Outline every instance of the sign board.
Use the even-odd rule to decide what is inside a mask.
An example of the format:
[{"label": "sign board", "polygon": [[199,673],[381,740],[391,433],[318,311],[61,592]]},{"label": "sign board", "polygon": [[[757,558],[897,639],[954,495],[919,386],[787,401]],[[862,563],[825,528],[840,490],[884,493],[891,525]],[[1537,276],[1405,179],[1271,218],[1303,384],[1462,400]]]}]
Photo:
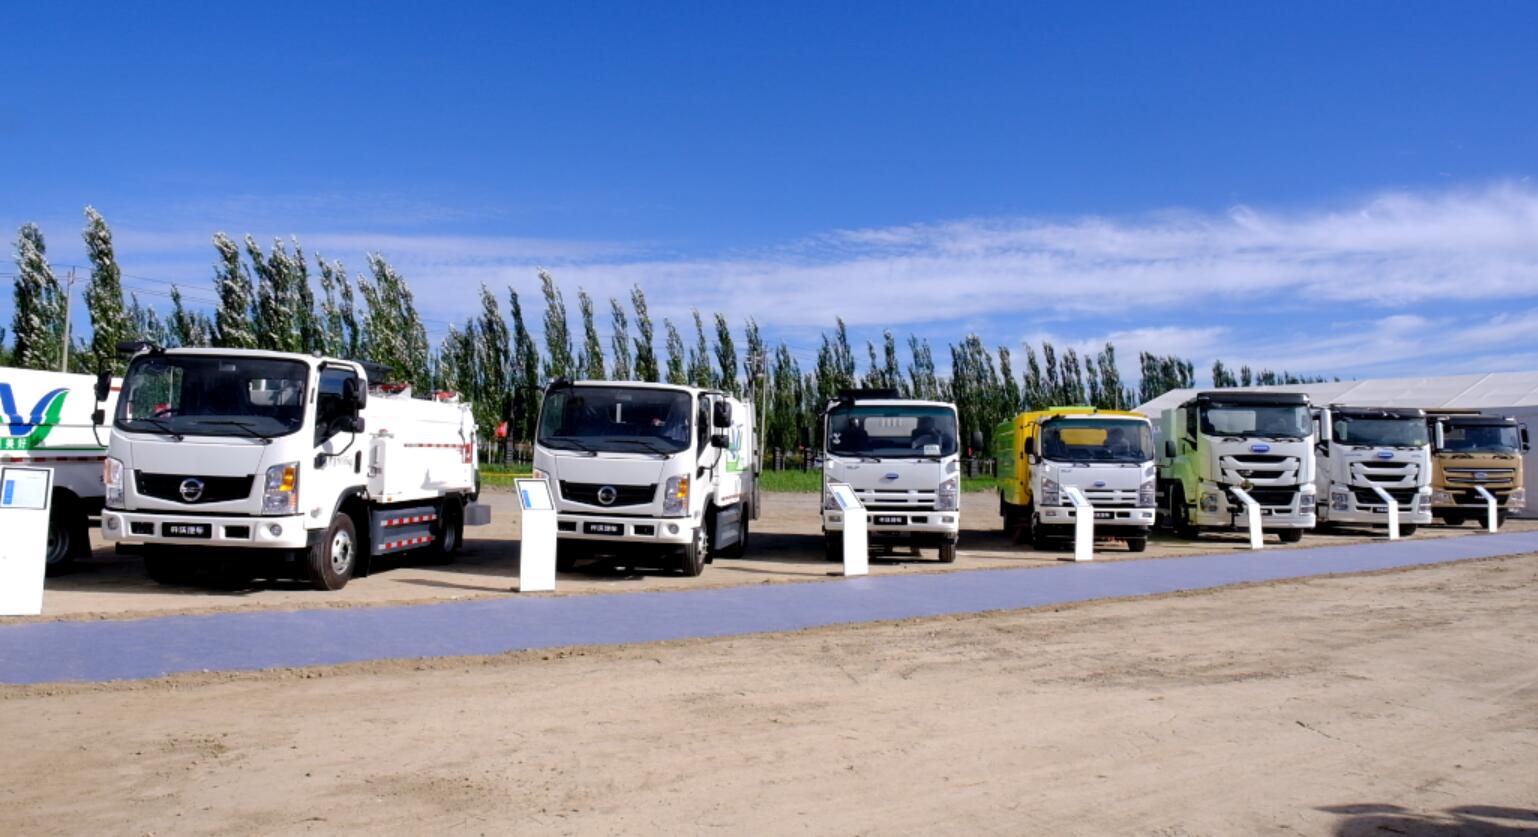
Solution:
[{"label": "sign board", "polygon": [[1063,491],[1075,509],[1075,531],[1073,561],[1093,561],[1094,525],[1094,507],[1077,486],[1064,486]]},{"label": "sign board", "polygon": [[841,483],[834,483],[829,485],[829,490],[839,508],[846,511],[863,507],[851,486]]},{"label": "sign board", "polygon": [[52,470],[39,468],[7,467],[0,470],[0,531],[5,535],[0,540],[0,615],[39,615],[42,611],[52,480]]},{"label": "sign board", "polygon": [[851,486],[843,483],[833,483],[828,486],[830,494],[843,512],[842,548],[843,558],[843,576],[862,576],[868,574],[869,555],[868,544],[867,513]]},{"label": "sign board", "polygon": [[516,479],[515,484],[521,508],[521,530],[518,592],[546,592],[555,590],[557,541],[557,516],[549,483],[542,479]]}]

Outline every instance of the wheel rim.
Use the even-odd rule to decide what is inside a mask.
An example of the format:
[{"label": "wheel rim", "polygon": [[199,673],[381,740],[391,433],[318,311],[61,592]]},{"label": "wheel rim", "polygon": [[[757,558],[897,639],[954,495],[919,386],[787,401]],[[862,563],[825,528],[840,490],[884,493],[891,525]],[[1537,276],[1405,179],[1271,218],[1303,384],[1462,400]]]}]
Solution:
[{"label": "wheel rim", "polygon": [[441,539],[442,549],[445,551],[452,551],[456,544],[457,530],[451,523],[446,525],[442,534]]},{"label": "wheel rim", "polygon": [[696,552],[694,558],[694,564],[698,566],[703,564],[708,553],[708,533],[706,525],[702,525],[696,530],[695,543]]},{"label": "wheel rim", "polygon": [[331,544],[330,561],[332,571],[339,575],[349,571],[353,558],[353,540],[347,532],[340,530],[334,534]]}]

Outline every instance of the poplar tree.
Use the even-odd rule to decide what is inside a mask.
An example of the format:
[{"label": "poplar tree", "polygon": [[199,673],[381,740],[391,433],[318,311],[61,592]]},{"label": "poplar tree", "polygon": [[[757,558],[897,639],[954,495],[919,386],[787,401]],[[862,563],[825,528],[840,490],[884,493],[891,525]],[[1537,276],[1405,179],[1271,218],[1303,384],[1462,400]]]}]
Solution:
[{"label": "poplar tree", "polygon": [[602,341],[596,328],[593,301],[584,289],[579,288],[578,298],[580,314],[584,332],[584,342],[577,366],[580,376],[590,380],[603,380],[606,376]]},{"label": "poplar tree", "polygon": [[737,396],[741,395],[737,378],[738,358],[733,339],[725,316],[717,312],[714,316],[716,332],[715,354],[719,371],[716,380],[716,385],[723,390]]},{"label": "poplar tree", "polygon": [[1237,386],[1238,382],[1234,375],[1223,363],[1220,359],[1215,359],[1212,368],[1213,387],[1218,388],[1229,388]]},{"label": "poplar tree", "polygon": [[214,234],[213,243],[220,257],[216,264],[215,284],[219,302],[215,317],[214,345],[221,348],[251,349],[258,346],[252,320],[254,299],[251,275],[241,261],[239,249],[233,240],[223,232]]},{"label": "poplar tree", "polygon": [[668,383],[679,385],[687,384],[690,380],[686,365],[684,344],[681,336],[669,318],[664,318],[667,359],[666,379]]},{"label": "poplar tree", "polygon": [[927,339],[922,340],[915,335],[910,335],[908,341],[911,360],[908,371],[910,382],[909,386],[911,397],[921,400],[937,400],[941,394],[939,382],[934,363],[931,349]]},{"label": "poplar tree", "polygon": [[329,341],[325,334],[324,321],[316,309],[315,299],[309,276],[307,259],[297,240],[293,238],[294,254],[290,262],[295,300],[297,341],[302,351],[309,353],[324,351]]},{"label": "poplar tree", "polygon": [[1114,344],[1107,342],[1097,358],[1097,364],[1100,380],[1102,403],[1096,405],[1109,409],[1130,409],[1134,406],[1131,393],[1123,383],[1116,360]]},{"label": "poplar tree", "polygon": [[360,278],[359,287],[367,308],[364,321],[364,354],[366,358],[389,368],[397,379],[421,389],[430,385],[429,364],[430,351],[425,330],[416,310],[412,293],[405,279],[379,254],[368,254],[371,278]]},{"label": "poplar tree", "polygon": [[46,257],[46,247],[42,233],[35,224],[27,223],[20,228],[15,246],[15,257],[18,273],[13,289],[14,306],[12,328],[15,342],[10,360],[17,367],[41,370],[58,370],[62,359],[61,352],[64,333],[64,300],[61,288]]},{"label": "poplar tree", "polygon": [[635,340],[635,376],[638,380],[656,383],[661,375],[654,346],[654,334],[653,323],[649,315],[644,294],[639,285],[634,285],[631,292],[631,301],[636,317],[637,336]]},{"label": "poplar tree", "polygon": [[1026,410],[1039,410],[1052,405],[1043,373],[1034,348],[1028,344],[1025,346],[1027,355],[1027,366],[1022,389],[1022,407]]},{"label": "poplar tree", "polygon": [[117,347],[119,343],[134,339],[134,325],[130,320],[124,304],[120,270],[116,262],[111,233],[104,219],[92,206],[85,209],[87,224],[82,233],[92,267],[90,280],[85,291],[85,300],[89,313],[92,330],[90,349],[93,369],[107,369],[120,376],[126,367],[126,361],[118,356]]},{"label": "poplar tree", "polygon": [[340,261],[330,263],[317,255],[322,293],[319,321],[321,326],[320,349],[324,354],[335,357],[349,357],[349,325],[347,321],[351,313],[344,317],[343,309],[344,301],[342,294],[346,292],[345,304],[350,310],[351,304],[350,284],[344,267]]},{"label": "poplar tree", "polygon": [[1000,421],[1011,417],[1020,410],[1021,400],[1020,387],[1012,369],[1011,354],[1007,347],[999,347],[997,351],[999,356],[999,375],[1002,380],[1002,387],[1000,391]]},{"label": "poplar tree", "polygon": [[632,364],[631,346],[628,330],[628,319],[624,308],[618,298],[610,298],[612,322],[611,348],[613,353],[612,379],[626,381],[636,379]]},{"label": "poplar tree", "polygon": [[1063,397],[1063,405],[1068,406],[1079,406],[1088,404],[1088,400],[1083,378],[1082,368],[1076,351],[1070,347],[1062,355],[1060,372]]},{"label": "poplar tree", "polygon": [[[748,317],[745,327],[745,340],[746,356],[743,363],[745,378],[743,389],[750,398],[757,402],[769,385],[768,376],[769,357],[758,326],[754,318]],[[768,405],[759,405],[761,412],[767,424]]]},{"label": "poplar tree", "polygon": [[538,273],[545,302],[544,326],[546,347],[545,378],[550,379],[569,377],[577,373],[573,356],[573,350],[563,297],[552,276],[543,269]]},{"label": "poplar tree", "polygon": [[297,274],[293,261],[281,239],[275,239],[271,253],[265,255],[252,236],[248,234],[244,240],[246,251],[257,276],[256,299],[254,314],[255,334],[258,348],[279,351],[303,351],[301,330],[300,297]]},{"label": "poplar tree", "polygon": [[709,350],[702,319],[700,311],[696,308],[691,310],[696,332],[696,342],[689,355],[689,370],[688,377],[691,384],[697,387],[708,388],[714,386],[714,374],[711,367]]},{"label": "poplar tree", "polygon": [[800,442],[799,428],[814,415],[805,410],[803,394],[803,376],[799,365],[783,341],[776,347],[772,377],[772,393],[767,411],[769,417],[765,431],[766,446],[790,450],[798,447]]},{"label": "poplar tree", "polygon": [[173,307],[167,326],[169,339],[177,346],[188,347],[205,347],[210,345],[211,333],[211,324],[206,316],[200,312],[190,311],[185,307],[178,287],[173,285],[170,293]]},{"label": "poplar tree", "polygon": [[539,408],[541,379],[540,375],[541,361],[538,348],[526,326],[519,297],[516,291],[509,287],[510,306],[509,315],[513,326],[512,389],[512,412],[508,436],[513,439],[527,440],[532,438]]},{"label": "poplar tree", "polygon": [[480,289],[482,311],[474,332],[475,361],[479,372],[479,385],[475,392],[474,408],[479,426],[490,431],[500,421],[511,417],[511,388],[513,381],[513,354],[508,327],[502,316],[497,298],[483,283]]}]

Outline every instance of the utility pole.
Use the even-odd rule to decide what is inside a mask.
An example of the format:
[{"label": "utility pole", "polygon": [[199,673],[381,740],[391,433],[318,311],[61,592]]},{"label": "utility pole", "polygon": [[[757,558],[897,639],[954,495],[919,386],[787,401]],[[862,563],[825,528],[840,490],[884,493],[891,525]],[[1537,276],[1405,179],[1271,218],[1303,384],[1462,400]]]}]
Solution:
[{"label": "utility pole", "polygon": [[72,287],[76,280],[76,273],[73,267],[68,272],[65,285],[64,318],[62,337],[60,372],[68,372],[69,353],[71,340],[70,308],[72,293]]}]

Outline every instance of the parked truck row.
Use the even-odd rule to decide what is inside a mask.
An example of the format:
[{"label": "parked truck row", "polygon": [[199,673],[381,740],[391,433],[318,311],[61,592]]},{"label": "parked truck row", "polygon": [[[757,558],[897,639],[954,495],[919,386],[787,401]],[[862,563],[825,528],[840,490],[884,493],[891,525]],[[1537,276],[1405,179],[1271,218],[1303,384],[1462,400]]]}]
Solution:
[{"label": "parked truck row", "polygon": [[[141,554],[150,577],[172,584],[214,560],[260,564],[269,574],[302,578],[321,589],[339,589],[380,556],[413,550],[447,562],[461,546],[464,526],[490,522],[479,495],[476,428],[470,406],[449,393],[420,399],[369,364],[311,355],[226,349],[172,349],[134,343],[125,376],[120,379],[7,369],[0,378],[0,397],[9,433],[0,440],[0,459],[55,470],[48,561],[55,566],[87,551],[89,525],[97,517],[105,540]],[[1156,526],[1184,535],[1245,529],[1249,502],[1257,505],[1263,529],[1290,543],[1317,526],[1387,526],[1391,505],[1403,536],[1437,519],[1453,525],[1484,516],[1493,497],[1501,520],[1526,504],[1521,456],[1529,447],[1527,428],[1512,418],[1469,411],[1312,404],[1304,393],[1202,391],[1157,416],[1076,406],[1023,412],[996,427],[992,439],[1003,528],[1015,542],[1047,547],[1072,539],[1078,514],[1093,514],[1098,536],[1141,552]],[[754,404],[724,391],[660,383],[556,380],[544,391],[534,448],[534,476],[549,481],[557,511],[558,567],[568,570],[587,558],[612,558],[699,575],[715,558],[741,556],[761,508],[759,439]],[[954,562],[961,528],[961,443],[956,405],[867,389],[842,391],[821,413],[822,528],[828,560],[841,560],[843,516],[828,486],[847,483],[867,510],[868,541],[874,549],[935,549],[940,562]]]}]

